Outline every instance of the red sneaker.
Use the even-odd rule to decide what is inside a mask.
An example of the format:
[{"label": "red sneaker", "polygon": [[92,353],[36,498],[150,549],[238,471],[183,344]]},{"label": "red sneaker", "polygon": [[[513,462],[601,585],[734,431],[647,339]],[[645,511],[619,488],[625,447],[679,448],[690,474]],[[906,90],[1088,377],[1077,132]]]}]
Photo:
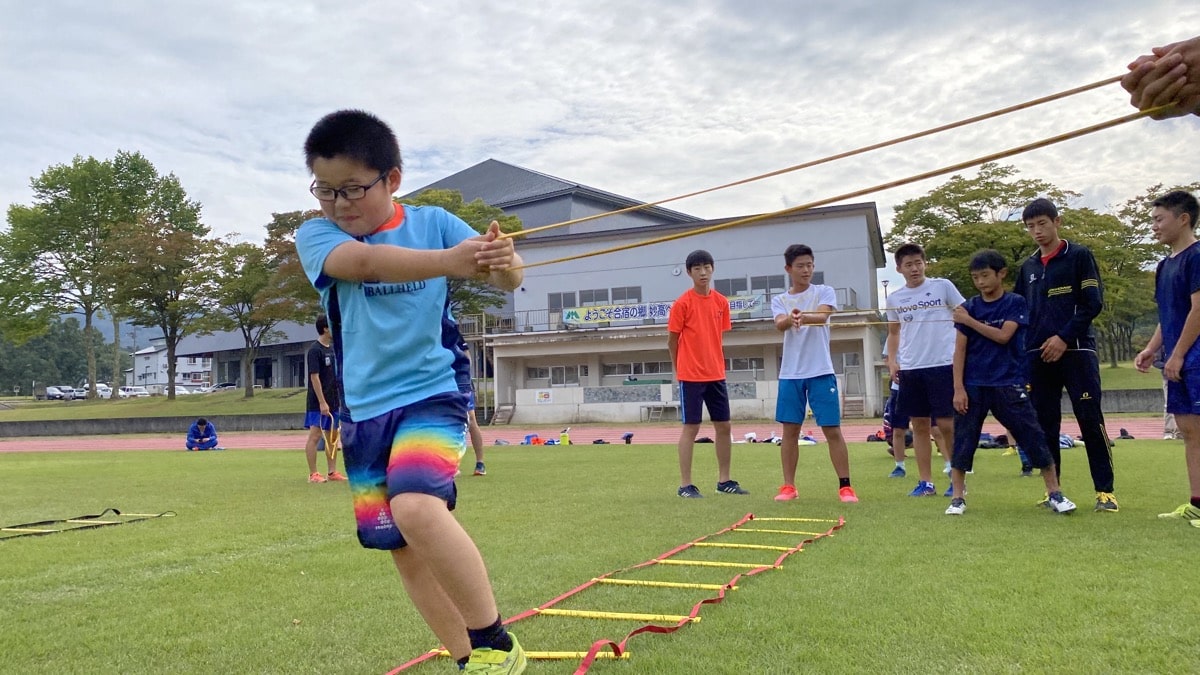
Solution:
[{"label": "red sneaker", "polygon": [[858,502],[858,499],[853,488],[849,486],[839,488],[839,497],[841,502],[850,503]]},{"label": "red sneaker", "polygon": [[309,476],[308,481],[310,483],[324,483],[328,480],[318,472],[314,472]]},{"label": "red sneaker", "polygon": [[798,499],[798,494],[796,488],[792,485],[784,485],[780,487],[779,492],[775,497],[775,501],[788,501]]},{"label": "red sneaker", "polygon": [[334,470],[328,474],[328,481],[347,481],[348,479],[346,476],[336,470]]}]

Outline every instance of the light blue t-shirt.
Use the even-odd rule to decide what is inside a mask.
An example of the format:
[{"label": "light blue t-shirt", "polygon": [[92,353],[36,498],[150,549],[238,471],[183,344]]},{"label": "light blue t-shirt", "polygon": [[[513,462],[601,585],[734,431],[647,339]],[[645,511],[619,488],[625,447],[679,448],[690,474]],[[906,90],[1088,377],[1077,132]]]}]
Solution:
[{"label": "light blue t-shirt", "polygon": [[[351,421],[369,419],[440,393],[458,391],[453,368],[455,353],[443,345],[443,330],[448,287],[446,277],[400,283],[354,282],[331,278],[323,273],[325,259],[338,246],[354,238],[328,219],[318,218],[305,222],[296,233],[296,248],[308,279],[318,291],[332,327],[340,316],[340,334],[335,331],[335,342],[340,340],[338,373]],[[436,250],[449,248],[479,234],[459,218],[438,207],[397,206],[395,216],[373,233],[357,239],[368,244],[387,244],[412,249]]]}]

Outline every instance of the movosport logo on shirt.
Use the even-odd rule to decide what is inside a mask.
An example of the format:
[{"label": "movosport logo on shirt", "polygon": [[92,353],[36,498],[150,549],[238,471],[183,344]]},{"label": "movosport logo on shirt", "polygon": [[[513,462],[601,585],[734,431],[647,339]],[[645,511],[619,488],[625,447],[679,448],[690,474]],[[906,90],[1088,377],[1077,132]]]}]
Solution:
[{"label": "movosport logo on shirt", "polygon": [[923,309],[927,309],[945,306],[943,300],[939,298],[934,300],[930,300],[920,301],[907,305],[897,307],[892,310],[901,313],[910,312]]}]

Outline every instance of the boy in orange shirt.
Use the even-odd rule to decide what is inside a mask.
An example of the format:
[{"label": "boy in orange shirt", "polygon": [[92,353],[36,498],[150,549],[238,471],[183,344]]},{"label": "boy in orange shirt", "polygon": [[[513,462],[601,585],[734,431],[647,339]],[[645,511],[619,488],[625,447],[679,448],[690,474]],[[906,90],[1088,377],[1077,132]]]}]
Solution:
[{"label": "boy in orange shirt", "polygon": [[725,379],[725,365],[721,333],[731,329],[730,305],[723,295],[709,287],[715,263],[708,251],[698,250],[688,254],[685,265],[694,287],[683,293],[671,307],[668,324],[669,336],[668,345],[680,391],[682,430],[678,443],[678,450],[681,480],[677,495],[684,498],[702,498],[702,494],[692,482],[691,471],[694,445],[702,418],[702,406],[707,408],[714,427],[718,474],[717,491],[729,494],[748,494],[730,475],[731,453],[731,433],[729,400]]}]

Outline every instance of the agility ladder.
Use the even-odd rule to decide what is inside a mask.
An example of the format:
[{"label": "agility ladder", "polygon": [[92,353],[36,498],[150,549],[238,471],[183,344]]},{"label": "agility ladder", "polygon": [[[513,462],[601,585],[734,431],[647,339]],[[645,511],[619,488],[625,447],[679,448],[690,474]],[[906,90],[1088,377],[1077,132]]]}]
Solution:
[{"label": "agility ladder", "polygon": [[[705,605],[723,602],[727,591],[737,590],[739,581],[767,571],[781,569],[786,558],[803,550],[805,545],[818,539],[830,536],[845,525],[845,518],[829,519],[774,517],[755,518],[754,514],[748,514],[731,526],[681,545],[647,561],[597,577],[539,606],[508,618],[506,625],[541,615],[593,620],[598,619],[644,622],[618,641],[604,638],[595,641],[587,651],[526,651],[527,658],[538,660],[566,660],[581,659],[575,675],[584,675],[597,659],[629,659],[627,643],[633,636],[643,633],[670,634],[686,625],[701,621],[700,610]],[[627,588],[633,591],[648,589],[679,589],[716,591],[713,595],[694,604],[688,613],[679,615],[628,612],[556,609],[555,605],[592,587],[601,585]],[[658,566],[667,566],[742,570],[723,583],[694,583],[686,581],[667,581],[632,578],[634,572]],[[771,551],[779,554],[772,562],[757,563],[680,559],[676,555],[694,549],[721,551]],[[443,647],[430,650],[390,671],[386,675],[394,675],[433,658],[450,656]],[[756,540],[779,542],[781,536],[805,538],[793,545],[747,542],[743,535],[753,535]],[[832,524],[826,531],[804,531],[802,523],[823,523]],[[771,525],[758,528],[759,523]]]},{"label": "agility ladder", "polygon": [[115,508],[108,508],[97,514],[83,515],[72,518],[47,520],[4,527],[0,528],[0,541],[25,536],[38,536],[77,530],[98,528],[131,523],[163,517],[172,517],[176,515],[172,510],[159,513],[125,513]]}]

